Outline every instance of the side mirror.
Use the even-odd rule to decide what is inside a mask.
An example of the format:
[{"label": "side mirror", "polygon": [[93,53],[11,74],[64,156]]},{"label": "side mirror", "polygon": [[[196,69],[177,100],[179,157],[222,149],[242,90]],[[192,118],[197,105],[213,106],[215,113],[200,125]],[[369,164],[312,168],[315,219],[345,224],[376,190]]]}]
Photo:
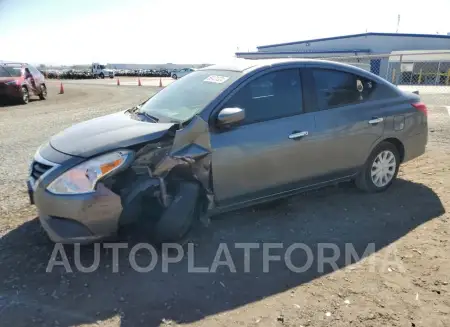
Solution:
[{"label": "side mirror", "polygon": [[217,119],[217,123],[219,127],[228,127],[236,124],[244,120],[245,118],[245,110],[240,108],[223,108],[219,113]]}]

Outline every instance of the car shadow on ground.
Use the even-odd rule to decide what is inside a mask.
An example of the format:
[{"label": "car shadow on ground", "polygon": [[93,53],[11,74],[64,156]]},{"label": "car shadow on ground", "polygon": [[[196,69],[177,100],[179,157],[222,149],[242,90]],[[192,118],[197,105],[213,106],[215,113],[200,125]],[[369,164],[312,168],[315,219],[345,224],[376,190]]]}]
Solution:
[{"label": "car shadow on ground", "polygon": [[[320,243],[333,243],[341,253],[336,263],[338,270],[359,260],[354,256],[351,261],[345,261],[346,244],[351,246],[360,257],[373,244],[375,252],[391,244],[415,228],[444,213],[444,208],[438,196],[427,186],[399,179],[387,192],[376,194],[363,194],[348,185],[333,187],[290,198],[274,207],[268,206],[264,209],[248,209],[222,215],[213,220],[211,226],[198,229],[192,239],[191,256],[184,256],[177,264],[169,264],[167,272],[163,272],[161,255],[154,256],[147,250],[139,250],[134,258],[140,267],[146,267],[152,260],[158,260],[156,265],[149,273],[138,272],[132,269],[129,259],[133,245],[146,240],[140,234],[126,236],[134,242],[120,241],[129,248],[119,250],[118,266],[113,265],[112,250],[100,249],[100,267],[91,273],[82,273],[76,267],[77,256],[83,266],[88,267],[94,262],[95,246],[81,247],[80,256],[75,255],[73,246],[64,247],[72,273],[67,273],[63,266],[57,266],[49,273],[45,273],[53,248],[40,229],[35,219],[6,234],[0,241],[0,276],[3,282],[0,295],[0,319],[7,326],[71,326],[106,321],[119,321],[122,327],[140,326],[159,326],[164,319],[182,323],[194,322],[209,316],[231,310],[296,287],[332,272],[333,268],[326,264],[322,272],[318,265],[318,249]],[[282,248],[270,249],[270,254],[284,256],[288,247],[295,243],[302,243],[312,250],[313,257],[311,268],[301,273],[290,270],[285,260],[269,262],[268,272],[264,272],[263,243],[282,243]],[[189,272],[193,269],[214,269],[214,259],[219,249],[227,246],[236,272],[231,272],[227,266],[219,266],[216,272]],[[295,267],[305,266],[308,258],[305,251],[296,249],[290,257]],[[260,248],[251,250],[247,268],[244,258],[244,249],[236,248],[235,243],[253,243]],[[221,260],[225,262],[226,254],[222,253]],[[325,256],[333,256],[326,250]],[[172,259],[177,251],[171,251]],[[185,253],[189,252],[186,244]]]},{"label": "car shadow on ground", "polygon": [[[0,99],[0,108],[3,107],[9,107],[24,106],[24,104],[17,100],[16,101],[12,100],[6,100]],[[32,102],[41,101],[40,99],[36,98],[30,98],[29,100],[30,104]]]}]

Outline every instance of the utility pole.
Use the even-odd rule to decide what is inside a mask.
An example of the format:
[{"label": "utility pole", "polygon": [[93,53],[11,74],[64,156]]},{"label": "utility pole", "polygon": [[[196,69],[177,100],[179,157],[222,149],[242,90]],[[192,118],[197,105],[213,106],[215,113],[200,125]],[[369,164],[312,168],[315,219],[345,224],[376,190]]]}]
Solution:
[{"label": "utility pole", "polygon": [[400,14],[398,14],[397,28],[396,33],[398,33],[400,22]]}]

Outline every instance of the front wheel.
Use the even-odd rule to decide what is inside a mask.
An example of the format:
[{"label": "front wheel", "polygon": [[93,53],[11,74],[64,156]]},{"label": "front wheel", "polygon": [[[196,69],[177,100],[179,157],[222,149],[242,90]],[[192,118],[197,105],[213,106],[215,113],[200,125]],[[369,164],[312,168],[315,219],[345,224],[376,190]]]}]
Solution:
[{"label": "front wheel", "polygon": [[104,77],[105,77],[103,73],[100,73],[99,77],[102,79],[104,79]]},{"label": "front wheel", "polygon": [[397,176],[400,164],[400,158],[398,150],[392,143],[386,142],[382,142],[373,150],[359,175],[356,180],[356,184],[358,188],[366,192],[372,193],[385,191],[390,186]]},{"label": "front wheel", "polygon": [[177,190],[173,196],[173,201],[163,212],[153,228],[152,235],[152,239],[156,244],[160,244],[166,242],[183,243],[186,238],[193,227],[199,215],[200,205],[199,199],[200,195],[200,186],[196,183],[182,182],[178,185]]},{"label": "front wheel", "polygon": [[40,100],[46,100],[47,98],[47,90],[45,85],[43,83],[41,86],[41,91],[39,95]]},{"label": "front wheel", "polygon": [[21,92],[22,96],[21,103],[24,104],[28,104],[29,100],[29,93],[27,88],[26,87],[22,87]]},{"label": "front wheel", "polygon": [[178,78],[176,74],[175,74],[171,77],[176,80]]}]

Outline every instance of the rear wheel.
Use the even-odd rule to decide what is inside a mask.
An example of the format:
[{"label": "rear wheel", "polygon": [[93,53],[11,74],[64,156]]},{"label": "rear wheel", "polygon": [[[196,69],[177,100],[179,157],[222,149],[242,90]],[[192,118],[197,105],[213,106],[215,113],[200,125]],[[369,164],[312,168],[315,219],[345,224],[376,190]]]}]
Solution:
[{"label": "rear wheel", "polygon": [[47,90],[45,85],[43,83],[41,86],[41,91],[39,95],[40,100],[46,100],[47,98]]},{"label": "rear wheel", "polygon": [[363,191],[372,193],[385,191],[390,186],[397,176],[400,164],[400,158],[398,150],[392,143],[386,142],[382,142],[373,150],[359,175],[356,180],[357,187]]},{"label": "rear wheel", "polygon": [[102,79],[104,79],[104,77],[105,77],[103,73],[100,73],[99,77]]},{"label": "rear wheel", "polygon": [[172,78],[176,80],[178,78],[176,74],[175,73],[172,77],[174,77]]},{"label": "rear wheel", "polygon": [[22,87],[21,90],[22,97],[21,102],[23,104],[28,104],[29,100],[29,93],[27,88],[26,87]]}]

